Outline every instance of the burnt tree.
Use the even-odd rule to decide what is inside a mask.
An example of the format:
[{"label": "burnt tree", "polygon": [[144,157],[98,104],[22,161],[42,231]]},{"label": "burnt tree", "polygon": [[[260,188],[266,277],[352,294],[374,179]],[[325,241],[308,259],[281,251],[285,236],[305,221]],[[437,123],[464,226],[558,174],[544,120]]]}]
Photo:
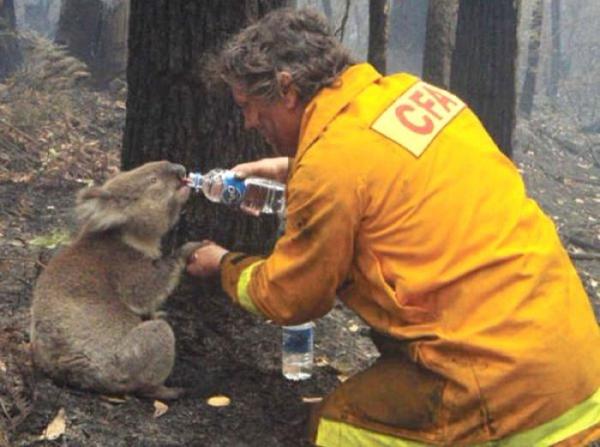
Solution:
[{"label": "burnt tree", "polygon": [[52,35],[50,16],[51,0],[39,0],[35,2],[26,2],[24,5],[24,21],[27,27],[32,29],[44,36],[49,37]]},{"label": "burnt tree", "polygon": [[323,11],[325,15],[330,23],[333,23],[333,9],[331,4],[331,0],[322,0],[322,5]]},{"label": "burnt tree", "polygon": [[[211,92],[201,79],[206,52],[213,50],[250,22],[276,7],[285,5],[285,0],[236,0],[201,2],[189,0],[170,0],[166,2],[150,2],[143,0],[132,0],[131,5],[128,72],[128,91],[126,124],[123,144],[122,165],[126,170],[152,160],[166,159],[183,164],[189,170],[205,172],[216,167],[231,167],[238,163],[273,155],[263,140],[256,135],[243,130],[243,118],[228,92]],[[268,217],[258,219],[210,202],[199,196],[191,199],[184,219],[181,219],[175,238],[179,242],[186,239],[211,239],[230,249],[264,253],[273,241],[276,224],[275,219]]]},{"label": "burnt tree", "polygon": [[387,53],[387,64],[388,72],[406,71],[415,74],[420,75],[422,71],[422,67],[428,2],[421,0],[393,0],[391,8],[389,22],[389,35]]},{"label": "burnt tree", "polygon": [[527,65],[519,104],[519,108],[525,117],[529,118],[531,114],[533,106],[539,67],[540,51],[542,36],[543,14],[544,6],[542,0],[535,0],[533,7],[530,27],[529,30],[529,38],[527,58]]},{"label": "burnt tree", "polygon": [[71,54],[82,60],[89,66],[91,74],[97,83],[102,85],[119,76],[125,74],[127,50],[127,33],[129,10],[129,0],[62,0],[60,15],[55,41],[67,47]]},{"label": "burnt tree", "polygon": [[517,31],[518,3],[513,0],[460,0],[458,12],[455,49],[453,54],[449,88],[460,97],[475,111],[498,146],[509,158],[512,154],[512,133],[515,121],[515,62],[517,50]]},{"label": "burnt tree", "polygon": [[551,44],[552,46],[550,62],[550,71],[547,89],[547,95],[555,100],[558,93],[558,88],[561,76],[562,55],[561,52],[561,30],[560,32],[561,20],[560,15],[561,7],[560,0],[551,0]]},{"label": "burnt tree", "polygon": [[0,0],[0,81],[12,73],[20,64],[22,60],[22,56],[15,31],[16,29],[15,13],[13,0]]},{"label": "burnt tree", "polygon": [[380,73],[385,74],[387,70],[386,65],[387,33],[388,0],[370,0],[369,5],[369,28],[368,51],[368,60]]},{"label": "burnt tree", "polygon": [[452,61],[452,55],[455,43],[456,25],[458,5],[458,0],[432,1],[428,5],[426,24],[425,45],[423,60],[422,78],[426,81],[443,88],[449,88],[450,84],[450,76]]}]

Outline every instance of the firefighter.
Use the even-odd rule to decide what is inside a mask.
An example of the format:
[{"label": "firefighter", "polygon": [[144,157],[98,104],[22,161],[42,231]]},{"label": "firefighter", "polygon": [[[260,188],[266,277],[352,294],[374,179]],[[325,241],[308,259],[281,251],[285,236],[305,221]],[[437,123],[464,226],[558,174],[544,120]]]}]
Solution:
[{"label": "firefighter", "polygon": [[258,130],[281,156],[235,166],[240,175],[262,175],[287,182],[287,221],[284,233],[268,258],[230,251],[211,242],[196,251],[188,264],[188,273],[202,277],[220,272],[223,288],[239,306],[284,326],[322,318],[332,307],[337,296],[372,328],[374,341],[381,354],[373,366],[347,380],[322,401],[315,413],[311,431],[313,443],[324,446],[363,446],[482,445],[515,446],[582,445],[600,437],[600,331],[584,289],[551,221],[527,194],[518,170],[500,151],[473,112],[456,96],[406,73],[384,77],[368,64],[355,62],[330,31],[323,17],[312,11],[283,9],[272,12],[234,36],[212,63],[213,71],[225,82],[244,115],[246,128]]}]

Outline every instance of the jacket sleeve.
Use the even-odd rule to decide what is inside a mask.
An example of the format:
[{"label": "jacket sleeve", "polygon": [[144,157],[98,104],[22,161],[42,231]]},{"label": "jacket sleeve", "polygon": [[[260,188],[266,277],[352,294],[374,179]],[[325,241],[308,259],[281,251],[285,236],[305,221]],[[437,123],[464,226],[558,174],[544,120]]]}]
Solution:
[{"label": "jacket sleeve", "polygon": [[244,308],[280,324],[295,324],[321,317],[333,307],[337,287],[347,278],[354,253],[354,240],[360,219],[359,179],[344,170],[344,166],[333,166],[325,160],[305,160],[312,154],[306,154],[302,162],[289,179],[287,218],[285,233],[278,241],[272,254],[266,259],[248,256],[241,253],[230,253],[223,260],[221,271],[222,286],[227,293]]}]

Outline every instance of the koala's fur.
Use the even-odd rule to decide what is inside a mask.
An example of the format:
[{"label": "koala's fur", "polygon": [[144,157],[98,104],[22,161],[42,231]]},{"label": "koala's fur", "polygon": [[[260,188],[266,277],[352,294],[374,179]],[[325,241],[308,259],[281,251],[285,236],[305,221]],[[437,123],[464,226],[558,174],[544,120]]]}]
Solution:
[{"label": "koala's fur", "polygon": [[177,221],[182,207],[189,197],[190,189],[184,183],[185,170],[183,166],[163,161],[148,163],[131,171],[120,173],[100,187],[89,188],[78,193],[76,211],[82,226],[74,242],[53,258],[38,280],[35,288],[32,309],[31,341],[34,363],[57,381],[105,393],[134,393],[150,397],[166,399],[178,397],[182,390],[163,386],[174,365],[175,343],[173,331],[165,321],[157,318],[157,309],[178,284],[187,258],[200,244],[195,242],[184,244],[173,256],[161,257],[160,239]]}]

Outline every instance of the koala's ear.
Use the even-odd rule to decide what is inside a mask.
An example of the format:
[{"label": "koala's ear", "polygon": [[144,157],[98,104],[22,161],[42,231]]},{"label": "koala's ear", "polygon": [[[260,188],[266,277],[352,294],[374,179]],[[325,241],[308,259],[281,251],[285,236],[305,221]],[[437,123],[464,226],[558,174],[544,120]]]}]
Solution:
[{"label": "koala's ear", "polygon": [[127,217],[122,208],[119,206],[112,193],[100,187],[91,187],[83,190],[78,193],[75,211],[78,219],[85,227],[85,231],[90,232],[98,232],[121,226],[126,222]]}]

